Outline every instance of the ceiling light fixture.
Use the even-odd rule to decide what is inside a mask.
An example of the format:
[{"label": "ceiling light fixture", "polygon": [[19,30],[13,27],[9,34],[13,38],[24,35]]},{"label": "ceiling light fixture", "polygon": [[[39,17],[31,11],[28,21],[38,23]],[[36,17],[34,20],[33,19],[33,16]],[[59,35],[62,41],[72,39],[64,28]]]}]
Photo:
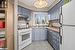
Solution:
[{"label": "ceiling light fixture", "polygon": [[34,6],[37,8],[45,8],[48,4],[46,0],[37,0],[34,2]]}]

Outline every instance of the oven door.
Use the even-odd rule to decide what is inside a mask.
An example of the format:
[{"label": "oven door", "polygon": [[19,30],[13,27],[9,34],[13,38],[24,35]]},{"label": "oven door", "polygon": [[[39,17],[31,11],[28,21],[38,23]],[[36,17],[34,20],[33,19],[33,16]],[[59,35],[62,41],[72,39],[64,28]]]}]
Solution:
[{"label": "oven door", "polygon": [[21,35],[21,40],[22,42],[25,41],[30,38],[30,33],[25,34]]},{"label": "oven door", "polygon": [[22,44],[26,42],[30,37],[30,32],[21,32],[19,38],[19,43]]},{"label": "oven door", "polygon": [[18,41],[19,39],[18,43],[19,41],[19,48],[21,49],[25,47],[31,43],[31,31],[23,32],[23,31],[18,34],[20,35]]}]

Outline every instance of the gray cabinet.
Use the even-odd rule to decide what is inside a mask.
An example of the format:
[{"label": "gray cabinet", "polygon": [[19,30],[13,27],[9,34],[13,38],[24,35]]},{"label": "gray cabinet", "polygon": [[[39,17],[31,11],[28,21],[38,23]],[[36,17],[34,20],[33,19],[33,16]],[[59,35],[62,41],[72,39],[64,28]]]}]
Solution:
[{"label": "gray cabinet", "polygon": [[40,40],[40,30],[37,28],[33,28],[32,31],[32,39],[33,41]]},{"label": "gray cabinet", "polygon": [[47,29],[45,28],[33,28],[32,31],[32,39],[33,41],[40,40],[38,41],[42,40],[46,40],[47,38]]},{"label": "gray cabinet", "polygon": [[59,33],[51,30],[48,30],[47,33],[47,39],[50,44],[51,44],[54,49],[55,50],[60,50],[60,38]]},{"label": "gray cabinet", "polygon": [[52,20],[59,19],[60,12],[60,8],[53,10],[50,12],[50,19]]},{"label": "gray cabinet", "polygon": [[36,29],[32,28],[32,41],[36,40],[35,39],[35,30]]},{"label": "gray cabinet", "polygon": [[18,6],[18,14],[22,14],[22,7]]},{"label": "gray cabinet", "polygon": [[21,6],[18,6],[18,14],[20,14],[26,17],[26,16],[31,17],[31,10],[28,9]]},{"label": "gray cabinet", "polygon": [[50,18],[51,20],[58,19],[59,19],[61,11],[60,9],[62,8],[60,8],[63,4],[63,0],[60,1],[60,2],[55,5],[52,9],[50,9],[48,13],[50,14]]},{"label": "gray cabinet", "polygon": [[42,28],[40,31],[40,39],[42,40],[46,40],[47,38],[47,29],[46,28]]},{"label": "gray cabinet", "polygon": [[34,32],[35,36],[34,35],[35,40],[40,40],[41,39],[40,36],[41,32],[40,31],[37,27],[35,30],[35,34]]}]

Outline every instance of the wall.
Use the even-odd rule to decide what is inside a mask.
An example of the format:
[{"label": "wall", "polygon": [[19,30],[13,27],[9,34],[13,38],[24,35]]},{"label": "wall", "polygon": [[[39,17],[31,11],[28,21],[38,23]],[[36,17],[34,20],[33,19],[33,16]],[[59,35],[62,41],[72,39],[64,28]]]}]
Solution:
[{"label": "wall", "polygon": [[59,15],[61,11],[60,8],[63,4],[63,1],[62,0],[47,12],[49,13],[47,14],[50,14],[50,18],[51,20],[58,19],[59,19]]},{"label": "wall", "polygon": [[18,50],[18,46],[17,42],[18,44],[17,37],[17,29],[18,19],[18,15],[17,17],[18,11],[17,12],[18,8],[18,0],[14,0],[14,50]]},{"label": "wall", "polygon": [[14,31],[12,30],[14,30],[13,26],[14,22],[13,24],[14,12],[13,14],[14,8],[13,10],[14,6],[14,0],[8,0],[8,2],[7,13],[6,22],[7,34],[7,50],[14,50],[14,44],[13,46],[14,42]]}]

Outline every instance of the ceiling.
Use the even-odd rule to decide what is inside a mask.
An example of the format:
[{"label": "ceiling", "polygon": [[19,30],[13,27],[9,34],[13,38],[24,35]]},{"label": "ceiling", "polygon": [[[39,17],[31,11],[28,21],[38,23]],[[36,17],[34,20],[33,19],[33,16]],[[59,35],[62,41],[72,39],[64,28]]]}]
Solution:
[{"label": "ceiling", "polygon": [[55,4],[56,4],[61,0],[46,0],[48,3],[47,7],[39,9],[38,9],[32,4],[36,1],[34,0],[19,0],[19,5],[32,10],[35,11],[47,11],[52,8]]}]

